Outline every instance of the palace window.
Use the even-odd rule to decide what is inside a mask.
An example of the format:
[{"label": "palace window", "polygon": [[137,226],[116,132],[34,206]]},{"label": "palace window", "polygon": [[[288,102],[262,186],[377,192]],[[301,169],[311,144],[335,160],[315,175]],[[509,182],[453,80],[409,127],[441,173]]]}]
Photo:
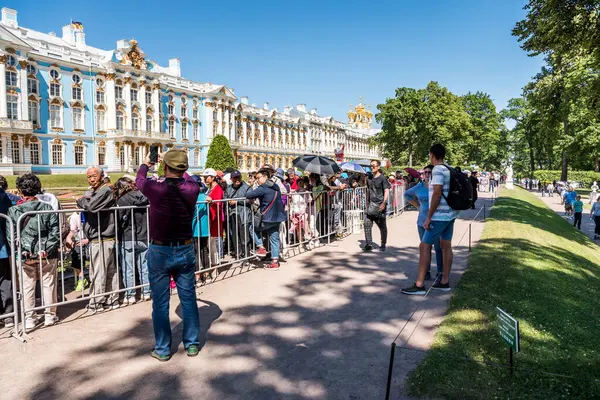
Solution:
[{"label": "palace window", "polygon": [[12,119],[14,120],[18,119],[18,95],[8,94],[7,97],[7,115],[8,119]]},{"label": "palace window", "polygon": [[168,134],[169,134],[171,138],[175,138],[175,121],[173,120],[169,120],[168,123]]},{"label": "palace window", "polygon": [[102,79],[98,78],[97,80],[96,78],[96,84],[98,88],[103,88],[104,86],[104,81]]},{"label": "palace window", "polygon": [[51,143],[51,148],[52,164],[55,165],[63,165],[63,144],[61,143],[53,143],[52,145]]},{"label": "palace window", "polygon": [[152,114],[148,113],[146,117],[146,132],[150,133],[152,132],[153,124],[153,118]]},{"label": "palace window", "polygon": [[121,168],[122,169],[124,168],[125,164],[125,152],[124,145],[121,145],[119,149],[119,157]]},{"label": "palace window", "polygon": [[53,69],[50,71],[50,75],[52,79],[58,80],[60,76],[60,74],[57,69]]},{"label": "palace window", "polygon": [[80,84],[81,82],[81,78],[78,74],[74,74],[72,77],[72,80],[74,84]]},{"label": "palace window", "polygon": [[102,143],[97,146],[97,161],[98,165],[104,165],[105,163],[106,148],[104,144]]},{"label": "palace window", "polygon": [[38,143],[30,143],[30,158],[31,164],[41,164],[40,153],[40,144]]},{"label": "palace window", "polygon": [[79,87],[73,87],[72,90],[72,100],[75,101],[81,101],[82,99],[82,89]]},{"label": "palace window", "polygon": [[195,107],[193,110],[193,119],[198,119],[198,111]]},{"label": "palace window", "polygon": [[199,166],[200,153],[198,149],[195,149],[193,155],[193,165],[195,166]]},{"label": "palace window", "polygon": [[39,124],[39,111],[38,102],[35,100],[30,100],[28,101],[29,121],[31,121],[34,126]]},{"label": "palace window", "polygon": [[136,147],[134,151],[134,161],[133,159],[134,165],[140,165],[140,158],[141,147]]},{"label": "palace window", "polygon": [[105,100],[104,90],[97,90],[96,93],[96,102],[99,104],[104,104]]},{"label": "palace window", "polygon": [[57,83],[51,83],[50,86],[50,96],[55,97],[61,97],[61,85]]},{"label": "palace window", "polygon": [[184,96],[182,96],[181,99],[181,103],[185,105],[187,101],[187,98]]},{"label": "palace window", "polygon": [[26,70],[27,68],[27,74],[30,75],[35,76],[37,74],[37,70],[35,66],[31,64],[28,64]]},{"label": "palace window", "polygon": [[193,123],[193,132],[194,140],[199,140],[199,124],[195,123],[194,125]]},{"label": "palace window", "polygon": [[27,90],[29,94],[37,94],[39,93],[38,88],[38,83],[37,79],[32,78],[28,78],[27,85]]},{"label": "palace window", "polygon": [[105,111],[103,110],[97,110],[96,113],[96,127],[97,131],[105,131]]},{"label": "palace window", "polygon": [[139,116],[137,113],[133,112],[132,115],[132,121],[131,119],[132,125],[132,129],[136,131],[139,129]]},{"label": "palace window", "polygon": [[6,71],[6,85],[9,86],[17,86],[17,72],[15,71]]},{"label": "palace window", "polygon": [[123,130],[124,128],[124,115],[122,111],[118,110],[116,113],[116,129],[119,130]]},{"label": "palace window", "polygon": [[183,106],[181,108],[181,117],[183,118],[187,116],[187,107]]},{"label": "palace window", "polygon": [[115,83],[115,98],[118,99],[123,99],[123,91],[122,82],[119,80],[118,79]]},{"label": "palace window", "polygon": [[75,144],[74,147],[74,159],[75,165],[84,165],[84,145],[82,144]]},{"label": "palace window", "polygon": [[146,86],[145,99],[146,106],[150,105],[152,102],[152,95],[151,88]]},{"label": "palace window", "polygon": [[131,101],[133,102],[137,102],[138,100],[138,91],[137,86],[133,85],[131,89],[130,88],[130,93]]},{"label": "palace window", "polygon": [[174,98],[173,95],[168,95],[168,102],[173,102]]},{"label": "palace window", "polygon": [[62,112],[61,107],[63,106],[56,104],[51,104],[49,107],[50,120],[50,124],[52,128],[61,128],[62,126]]},{"label": "palace window", "polygon": [[174,113],[174,108],[173,104],[168,104],[168,113],[169,115],[173,115]]},{"label": "palace window", "polygon": [[13,140],[11,141],[12,147],[12,160],[13,164],[20,164],[21,162],[20,143],[18,140]]},{"label": "palace window", "polygon": [[181,130],[182,140],[187,140],[187,122],[186,124],[185,122],[181,124]]},{"label": "palace window", "polygon": [[7,58],[6,64],[10,67],[16,67],[17,63],[17,61],[15,57],[11,55],[8,55]]},{"label": "palace window", "polygon": [[72,110],[73,129],[76,130],[82,130],[84,129],[83,124],[83,112],[82,108],[77,107],[73,107]]}]

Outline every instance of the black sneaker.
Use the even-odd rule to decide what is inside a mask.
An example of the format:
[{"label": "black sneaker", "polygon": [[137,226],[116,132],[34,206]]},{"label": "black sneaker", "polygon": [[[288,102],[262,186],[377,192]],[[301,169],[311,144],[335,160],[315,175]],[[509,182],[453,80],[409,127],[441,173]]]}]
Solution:
[{"label": "black sneaker", "polygon": [[425,275],[425,280],[431,280],[431,273],[428,271]]},{"label": "black sneaker", "polygon": [[439,281],[432,285],[432,289],[436,289],[444,291],[450,291],[451,289],[449,283],[450,282],[443,284]]},{"label": "black sneaker", "polygon": [[371,252],[373,250],[373,246],[369,244],[367,245],[363,248],[364,253],[365,252]]},{"label": "black sneaker", "polygon": [[379,249],[381,252],[385,251],[386,249],[386,245],[381,245]]},{"label": "black sneaker", "polygon": [[411,287],[405,288],[401,290],[401,293],[409,295],[425,295],[426,293],[425,287],[420,287],[415,284],[414,283]]}]

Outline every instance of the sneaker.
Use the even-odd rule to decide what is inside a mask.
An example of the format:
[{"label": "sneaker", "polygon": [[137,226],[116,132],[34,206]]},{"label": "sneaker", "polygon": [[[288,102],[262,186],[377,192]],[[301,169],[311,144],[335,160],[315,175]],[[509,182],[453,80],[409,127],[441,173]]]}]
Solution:
[{"label": "sneaker", "polygon": [[444,291],[450,291],[451,289],[449,283],[450,282],[443,284],[439,281],[432,285],[432,289],[436,289]]},{"label": "sneaker", "polygon": [[149,293],[145,294],[143,294],[142,297],[142,301],[147,301],[151,300],[151,294]]},{"label": "sneaker", "polygon": [[151,356],[161,362],[166,362],[170,360],[171,359],[171,355],[160,355],[154,350],[152,350],[151,355]]},{"label": "sneaker", "polygon": [[386,249],[386,245],[381,245],[379,249],[381,252],[385,251]]},{"label": "sneaker", "polygon": [[11,317],[7,318],[5,318],[3,322],[4,322],[5,329],[6,328],[10,328],[15,326],[14,319]]},{"label": "sneaker", "polygon": [[51,326],[56,324],[59,320],[58,316],[51,314],[45,314],[44,322],[44,326],[46,327]]},{"label": "sneaker", "polygon": [[264,247],[259,247],[256,252],[256,255],[261,256],[265,256],[267,255],[267,251],[266,250]]},{"label": "sneaker", "polygon": [[431,280],[431,273],[428,271],[425,275],[425,280]]},{"label": "sneaker", "polygon": [[31,331],[35,329],[41,322],[41,318],[37,315],[35,315],[31,317],[27,317],[25,320],[24,328],[26,333]]},{"label": "sneaker", "polygon": [[131,297],[125,297],[123,302],[123,306],[134,305],[136,302],[136,300],[134,296],[129,296]]},{"label": "sneaker", "polygon": [[367,244],[363,249],[364,252],[371,252],[373,250],[373,246],[369,244]]},{"label": "sneaker", "polygon": [[411,287],[405,288],[401,290],[401,293],[409,295],[425,295],[426,293],[425,287],[420,287],[415,284],[414,283]]},{"label": "sneaker", "polygon": [[196,345],[190,345],[186,350],[187,356],[190,357],[194,357],[198,355],[200,350],[199,351],[199,347]]},{"label": "sneaker", "polygon": [[105,311],[109,311],[119,309],[120,307],[120,305],[118,301],[111,304],[104,304],[103,307]]},{"label": "sneaker", "polygon": [[263,267],[266,270],[270,270],[274,271],[279,270],[280,266],[278,261],[276,260],[272,260],[271,263],[268,264]]},{"label": "sneaker", "polygon": [[75,291],[80,292],[87,288],[89,285],[87,279],[83,278],[79,278],[76,285],[75,290]]},{"label": "sneaker", "polygon": [[92,305],[93,304],[89,304],[86,306],[86,310],[92,313],[104,312],[105,311],[104,307],[100,304],[96,304]]}]

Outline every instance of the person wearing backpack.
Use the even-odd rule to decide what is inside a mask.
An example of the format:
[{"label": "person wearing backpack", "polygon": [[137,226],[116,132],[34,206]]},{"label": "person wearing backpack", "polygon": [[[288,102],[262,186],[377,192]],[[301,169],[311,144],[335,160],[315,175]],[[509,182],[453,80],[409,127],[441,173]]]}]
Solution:
[{"label": "person wearing backpack", "polygon": [[458,210],[471,208],[472,194],[471,187],[465,175],[445,165],[444,160],[446,151],[444,146],[440,144],[434,144],[430,149],[429,155],[430,163],[434,166],[429,187],[429,211],[423,225],[425,232],[420,243],[419,272],[417,281],[411,286],[400,291],[404,294],[411,295],[426,295],[426,290],[424,286],[425,276],[431,262],[431,249],[437,240],[441,240],[441,244],[443,256],[443,273],[441,278],[437,279],[431,288],[446,291],[450,291],[449,276],[453,258],[451,244],[453,234],[454,222],[458,215]]}]

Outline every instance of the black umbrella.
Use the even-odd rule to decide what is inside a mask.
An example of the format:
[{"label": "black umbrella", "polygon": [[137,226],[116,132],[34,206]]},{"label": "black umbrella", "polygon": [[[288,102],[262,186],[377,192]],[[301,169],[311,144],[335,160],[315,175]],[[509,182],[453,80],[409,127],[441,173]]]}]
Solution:
[{"label": "black umbrella", "polygon": [[332,175],[336,173],[341,172],[341,170],[337,163],[333,160],[325,157],[314,155],[304,155],[293,160],[293,166],[308,172],[315,173],[321,175]]},{"label": "black umbrella", "polygon": [[370,167],[371,160],[353,160],[355,161],[351,161],[354,163],[364,167]]}]

